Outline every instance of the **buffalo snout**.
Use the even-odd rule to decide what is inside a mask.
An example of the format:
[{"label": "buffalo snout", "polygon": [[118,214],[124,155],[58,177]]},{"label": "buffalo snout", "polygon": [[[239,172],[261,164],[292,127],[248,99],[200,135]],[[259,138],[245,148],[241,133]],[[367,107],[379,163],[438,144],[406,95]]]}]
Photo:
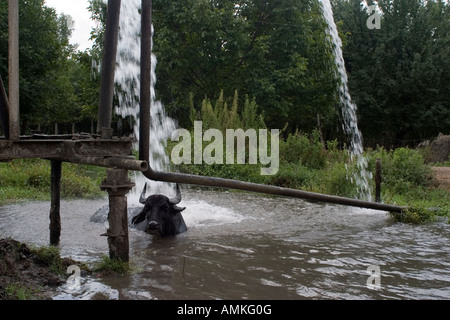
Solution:
[{"label": "buffalo snout", "polygon": [[160,223],[159,223],[155,221],[151,221],[147,224],[146,231],[148,233],[154,235],[161,235]]}]

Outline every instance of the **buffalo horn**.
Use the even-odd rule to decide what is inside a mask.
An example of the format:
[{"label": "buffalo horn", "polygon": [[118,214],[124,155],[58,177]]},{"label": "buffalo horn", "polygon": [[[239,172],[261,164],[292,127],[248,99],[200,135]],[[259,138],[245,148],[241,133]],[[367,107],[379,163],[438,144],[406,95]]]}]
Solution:
[{"label": "buffalo horn", "polygon": [[180,188],[179,184],[177,182],[176,187],[177,193],[176,197],[173,198],[169,200],[170,203],[175,205],[180,203],[182,199]]},{"label": "buffalo horn", "polygon": [[147,199],[145,196],[146,192],[147,184],[147,182],[144,187],[143,191],[140,197],[140,200],[139,200],[141,204],[145,204]]}]

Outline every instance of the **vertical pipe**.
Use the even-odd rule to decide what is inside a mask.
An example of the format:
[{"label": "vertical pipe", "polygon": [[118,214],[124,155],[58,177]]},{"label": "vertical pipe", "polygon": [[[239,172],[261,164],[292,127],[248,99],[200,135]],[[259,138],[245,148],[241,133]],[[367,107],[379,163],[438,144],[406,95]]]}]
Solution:
[{"label": "vertical pipe", "polygon": [[141,59],[140,108],[140,128],[139,151],[139,159],[145,161],[149,160],[149,143],[150,119],[151,95],[151,55],[152,47],[151,49],[152,33],[152,0],[142,0],[141,27]]},{"label": "vertical pipe", "polygon": [[116,60],[119,31],[121,0],[108,0],[107,14],[105,35],[103,52],[102,65],[101,86],[98,116],[97,134],[102,134],[103,128],[110,129],[112,120],[112,110],[114,90],[114,83]]},{"label": "vertical pipe", "polygon": [[55,246],[59,245],[61,232],[60,202],[61,179],[62,169],[62,161],[51,161],[51,198],[50,221],[50,245]]},{"label": "vertical pipe", "polygon": [[10,140],[20,140],[20,119],[19,96],[19,0],[9,0],[8,5],[9,15],[8,13],[9,36],[9,61],[9,114]]}]

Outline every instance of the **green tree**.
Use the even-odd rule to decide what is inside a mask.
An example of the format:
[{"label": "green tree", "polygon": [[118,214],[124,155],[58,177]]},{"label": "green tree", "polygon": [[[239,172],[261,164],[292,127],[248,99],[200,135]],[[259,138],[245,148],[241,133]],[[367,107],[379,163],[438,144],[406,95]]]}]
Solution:
[{"label": "green tree", "polygon": [[[67,58],[74,48],[69,45],[68,39],[71,33],[69,16],[57,16],[54,9],[45,6],[44,0],[19,0],[20,17],[19,28],[20,46],[19,50],[20,68],[20,105],[22,125],[22,133],[26,133],[31,125],[44,124],[57,121],[66,121],[71,113],[71,106],[73,98],[71,94],[70,82],[66,75],[67,67]],[[1,1],[0,6],[0,70],[7,87],[8,53],[8,1]]]},{"label": "green tree", "polygon": [[344,52],[349,74],[349,86],[353,97],[358,106],[361,128],[366,141],[371,145],[386,145],[390,147],[410,144],[422,139],[434,137],[440,132],[450,132],[450,93],[449,89],[450,51],[450,5],[444,1],[401,0],[394,1],[380,0],[378,4],[382,14],[380,30],[370,30],[365,26],[370,13],[363,8],[361,1],[347,1],[339,0],[334,2],[336,20],[341,20],[342,32],[346,34],[348,39]]},{"label": "green tree", "polygon": [[180,120],[180,124],[186,126],[184,119],[189,119],[189,97],[193,98],[197,106],[206,97],[218,97],[223,89],[226,96],[232,96],[235,90],[240,91],[242,99],[247,95],[253,97],[264,112],[267,125],[273,128],[284,127],[287,122],[293,131],[297,128],[308,130],[315,129],[318,115],[328,124],[336,122],[336,96],[334,90],[336,82],[333,72],[331,53],[326,44],[325,26],[318,1],[283,0],[271,2],[261,0],[243,1],[220,0],[214,2],[207,0],[179,1],[156,0],[153,3],[154,12],[153,16],[155,28],[154,49],[158,59],[157,76],[158,74],[157,92],[171,115]]}]

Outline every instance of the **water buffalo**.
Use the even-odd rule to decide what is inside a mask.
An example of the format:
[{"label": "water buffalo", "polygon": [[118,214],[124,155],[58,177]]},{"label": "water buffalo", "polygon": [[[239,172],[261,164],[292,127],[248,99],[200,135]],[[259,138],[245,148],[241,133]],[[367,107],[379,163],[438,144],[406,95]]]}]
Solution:
[{"label": "water buffalo", "polygon": [[179,185],[176,185],[177,195],[171,199],[163,195],[152,195],[147,198],[145,197],[147,185],[146,183],[140,198],[140,203],[144,204],[144,207],[140,213],[132,218],[132,224],[136,226],[139,225],[144,227],[138,228],[152,235],[158,235],[162,237],[171,236],[186,232],[187,228],[181,213],[185,208],[177,206],[181,201],[181,193]]}]

